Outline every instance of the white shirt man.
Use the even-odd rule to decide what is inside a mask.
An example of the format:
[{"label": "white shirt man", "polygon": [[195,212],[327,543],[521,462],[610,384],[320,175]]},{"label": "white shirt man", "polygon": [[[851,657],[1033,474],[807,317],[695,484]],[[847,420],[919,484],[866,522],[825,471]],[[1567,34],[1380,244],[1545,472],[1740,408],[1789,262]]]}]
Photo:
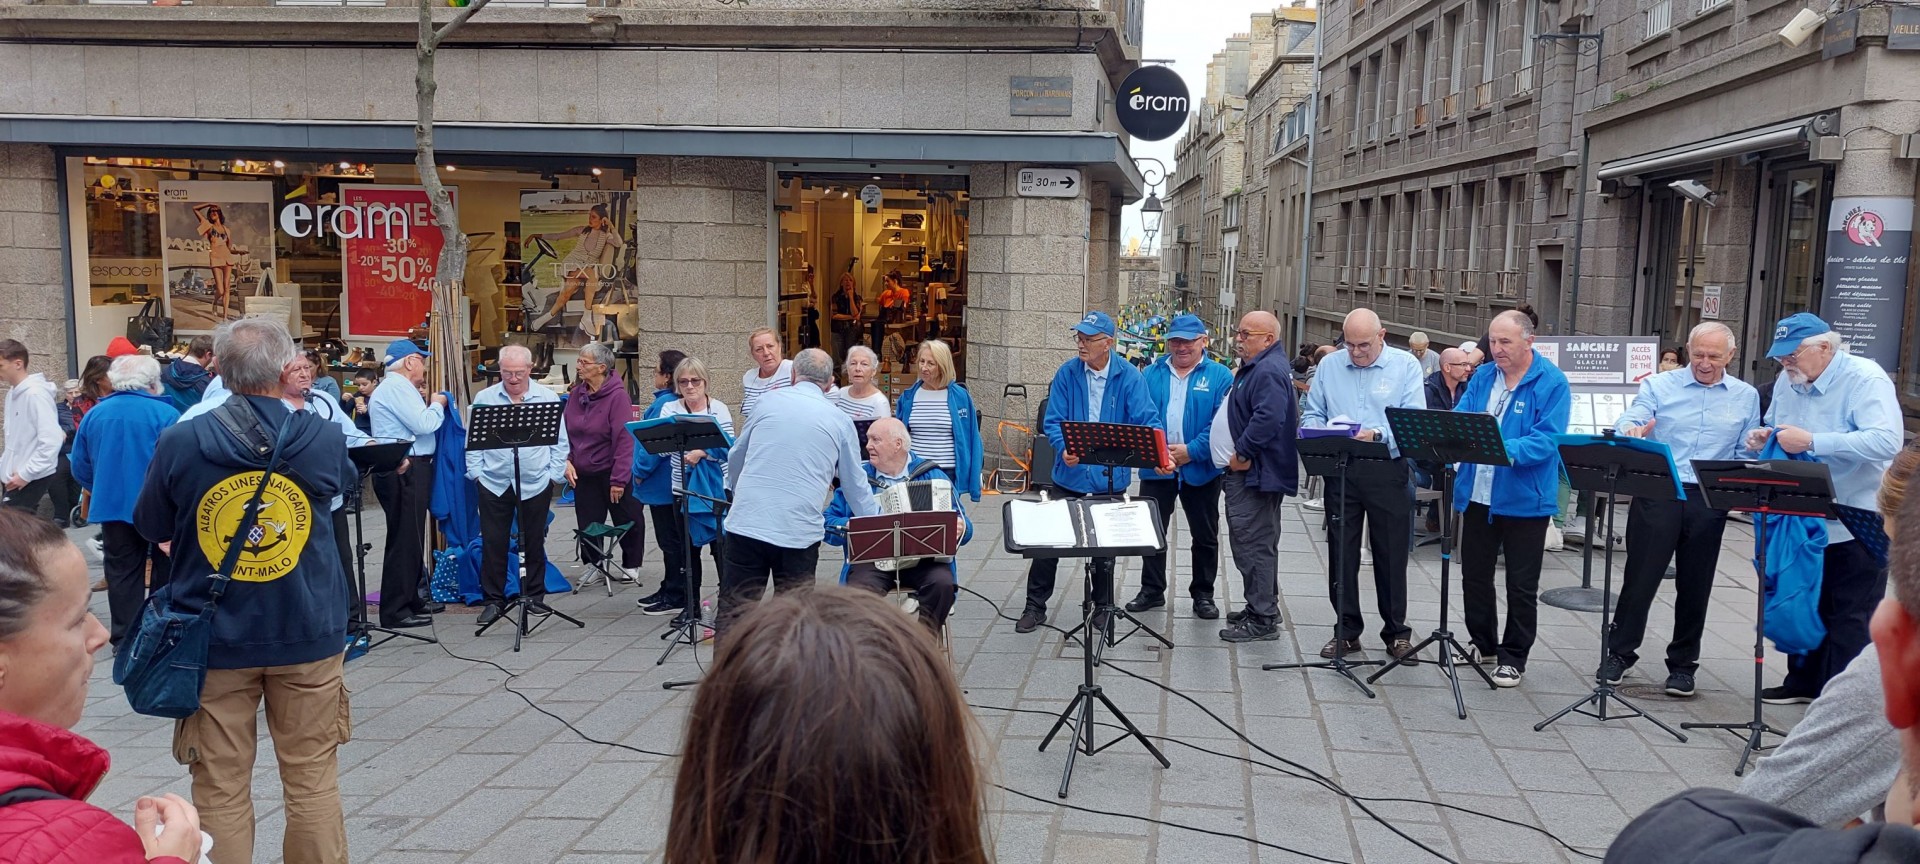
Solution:
[{"label": "white shirt man", "polygon": [[[4,485],[4,502],[8,506],[31,511],[37,509],[40,499],[51,491],[60,451],[66,436],[59,426],[54,385],[39,373],[28,373],[29,353],[25,346],[13,339],[0,340],[0,379],[12,387],[6,395],[4,446],[0,451],[0,484]],[[67,514],[54,514],[60,519]]]}]

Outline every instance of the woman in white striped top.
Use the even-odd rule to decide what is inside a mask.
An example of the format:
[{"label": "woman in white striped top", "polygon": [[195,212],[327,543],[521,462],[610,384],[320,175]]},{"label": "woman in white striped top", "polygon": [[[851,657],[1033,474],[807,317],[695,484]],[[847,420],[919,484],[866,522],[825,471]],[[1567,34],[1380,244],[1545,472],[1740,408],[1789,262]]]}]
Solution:
[{"label": "woman in white striped top", "polygon": [[891,406],[886,396],[873,384],[878,365],[878,358],[874,351],[863,345],[856,345],[848,349],[843,368],[848,384],[829,393],[829,399],[854,421],[869,421],[893,416]]}]

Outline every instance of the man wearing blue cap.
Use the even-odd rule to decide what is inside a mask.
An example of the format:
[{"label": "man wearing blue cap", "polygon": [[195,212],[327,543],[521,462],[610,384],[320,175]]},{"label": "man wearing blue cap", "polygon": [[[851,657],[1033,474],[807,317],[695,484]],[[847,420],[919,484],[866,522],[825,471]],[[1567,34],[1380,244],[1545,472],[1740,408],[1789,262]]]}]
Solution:
[{"label": "man wearing blue cap", "polygon": [[[1842,351],[1841,338],[1825,321],[1810,313],[1798,313],[1779,321],[1768,356],[1782,365],[1763,426],[1747,433],[1745,446],[1759,452],[1772,439],[1787,454],[1808,454],[1829,466],[1837,503],[1876,511],[1882,476],[1903,443],[1902,415],[1895,389],[1888,375],[1875,362]],[[1887,572],[1839,521],[1826,521],[1827,539],[1817,611],[1827,636],[1814,652],[1789,658],[1789,671],[1781,685],[1762,690],[1762,700],[1770,704],[1808,703],[1870,642],[1869,621],[1886,588]]]},{"label": "man wearing blue cap", "polygon": [[428,508],[435,478],[436,432],[446,418],[446,396],[435,393],[429,401],[419,393],[426,379],[426,352],[407,339],[397,339],[388,345],[382,359],[387,371],[368,403],[373,438],[388,441],[412,441],[408,459],[396,470],[373,474],[374,491],[388,521],[382,568],[380,626],[389,628],[416,627],[430,625],[433,606],[417,594],[424,572],[424,548]]},{"label": "man wearing blue cap", "polygon": [[[1211,458],[1210,430],[1214,416],[1225,402],[1233,380],[1232,371],[1208,356],[1209,337],[1199,316],[1188,313],[1175,316],[1165,336],[1167,352],[1143,372],[1149,394],[1161,414],[1175,470],[1167,474],[1143,469],[1140,493],[1157,500],[1163,532],[1171,522],[1176,498],[1184,511],[1192,538],[1189,589],[1196,618],[1213,619],[1220,615],[1213,594],[1219,566],[1218,541],[1222,468],[1216,467]],[[1163,553],[1144,558],[1140,593],[1125,605],[1129,612],[1141,612],[1165,605],[1167,555]]]},{"label": "man wearing blue cap", "polygon": [[1420,363],[1410,352],[1386,344],[1386,330],[1375,312],[1361,307],[1350,312],[1343,323],[1344,347],[1322,360],[1302,407],[1301,428],[1325,427],[1340,417],[1358,423],[1357,440],[1386,442],[1394,459],[1389,462],[1360,463],[1349,469],[1343,492],[1340,477],[1328,477],[1323,499],[1330,528],[1329,545],[1339,544],[1329,559],[1330,599],[1336,611],[1335,636],[1319,651],[1322,658],[1333,659],[1361,649],[1359,638],[1363,627],[1358,578],[1363,520],[1370,549],[1383,644],[1395,659],[1412,653],[1411,629],[1406,623],[1407,596],[1406,573],[1412,535],[1413,473],[1409,460],[1401,457],[1387,423],[1386,408],[1425,409],[1426,399]]},{"label": "man wearing blue cap", "polygon": [[[1077,356],[1062,365],[1051,382],[1043,427],[1056,453],[1052,476],[1056,494],[1065,497],[1124,492],[1131,482],[1131,468],[1113,468],[1110,480],[1105,467],[1083,465],[1078,457],[1067,452],[1062,431],[1062,422],[1097,422],[1160,427],[1161,419],[1140,372],[1113,351],[1116,333],[1114,322],[1105,312],[1091,311],[1072,329],[1077,339]],[[1025,611],[1016,624],[1016,633],[1030,633],[1047,620],[1047,603],[1054,589],[1057,559],[1040,557],[1030,564]],[[1093,595],[1095,604],[1112,604],[1114,558],[1093,558]],[[1096,619],[1095,628],[1104,628],[1108,622]]]}]

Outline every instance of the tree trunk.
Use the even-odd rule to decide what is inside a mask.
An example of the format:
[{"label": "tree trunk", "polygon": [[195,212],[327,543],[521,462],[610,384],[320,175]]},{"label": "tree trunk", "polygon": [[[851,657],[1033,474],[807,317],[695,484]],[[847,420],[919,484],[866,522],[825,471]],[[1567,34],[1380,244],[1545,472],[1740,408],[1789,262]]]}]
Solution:
[{"label": "tree trunk", "polygon": [[416,128],[416,170],[445,241],[431,281],[423,287],[432,292],[432,307],[429,319],[429,343],[436,362],[431,365],[431,389],[450,391],[458,405],[467,405],[470,373],[466,368],[464,349],[467,335],[463,323],[466,304],[462,290],[469,245],[450,196],[440,180],[434,147],[433,132],[436,93],[435,58],[439,44],[485,6],[489,0],[475,0],[436,30],[432,21],[433,0],[420,0],[416,80],[417,115]]}]

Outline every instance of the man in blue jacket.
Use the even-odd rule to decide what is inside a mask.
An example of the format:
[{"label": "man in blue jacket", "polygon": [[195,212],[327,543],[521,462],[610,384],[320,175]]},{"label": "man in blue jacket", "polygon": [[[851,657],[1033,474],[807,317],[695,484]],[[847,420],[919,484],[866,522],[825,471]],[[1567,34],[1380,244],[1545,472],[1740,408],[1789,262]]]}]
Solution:
[{"label": "man in blue jacket", "polygon": [[[1565,375],[1533,349],[1533,324],[1525,314],[1510,309],[1493,318],[1484,347],[1494,362],[1479,367],[1455,407],[1455,411],[1487,413],[1498,420],[1511,466],[1462,465],[1455,484],[1454,509],[1463,512],[1460,540],[1464,613],[1476,663],[1497,662],[1491,679],[1501,688],[1519,685],[1536,632],[1538,588],[1547,527],[1556,511],[1561,462],[1555,437],[1567,430],[1572,399]],[[1495,560],[1505,550],[1507,607],[1504,632],[1496,642]]]},{"label": "man in blue jacket", "polygon": [[115,391],[98,401],[75,436],[71,460],[74,478],[91,493],[90,519],[101,527],[110,616],[110,642],[117,650],[128,627],[137,620],[147,594],[148,568],[151,564],[153,585],[165,584],[169,578],[170,559],[157,545],[141,537],[133,526],[133,507],[160,435],[175,423],[179,414],[160,386],[161,367],[151,355],[134,354],[115,358],[107,376]]},{"label": "man in blue jacket", "polygon": [[[1051,382],[1043,428],[1056,454],[1052,474],[1056,495],[1070,497],[1124,492],[1131,483],[1131,468],[1113,468],[1110,480],[1105,467],[1083,465],[1077,455],[1067,454],[1061,423],[1068,421],[1160,426],[1161,420],[1141,373],[1112,350],[1116,337],[1115,324],[1105,312],[1091,311],[1073,328],[1077,342],[1077,356],[1062,365]],[[1030,633],[1048,620],[1047,604],[1055,585],[1057,558],[1039,558],[1030,564],[1025,609],[1015,628],[1018,633]],[[1112,604],[1114,558],[1094,558],[1093,563],[1093,595],[1095,604]],[[1096,620],[1095,626],[1103,628],[1107,622]]]},{"label": "man in blue jacket", "polygon": [[[1149,470],[1142,471],[1141,494],[1157,500],[1163,532],[1171,522],[1176,498],[1185,513],[1192,540],[1190,559],[1192,571],[1188,589],[1196,617],[1213,620],[1220,615],[1213,596],[1219,566],[1218,537],[1222,470],[1214,466],[1210,457],[1210,423],[1232,387],[1232,371],[1206,354],[1210,338],[1200,317],[1189,313],[1174,317],[1166,334],[1167,353],[1143,372],[1150,396],[1163,417],[1167,440],[1176,470],[1168,475]],[[1129,612],[1141,612],[1165,605],[1167,554],[1145,557],[1139,594],[1125,605]]]},{"label": "man in blue jacket", "polygon": [[1241,571],[1246,607],[1228,617],[1229,627],[1220,631],[1220,637],[1227,642],[1271,641],[1278,639],[1280,618],[1277,574],[1281,508],[1285,495],[1297,492],[1297,395],[1287,354],[1279,339],[1279,321],[1272,313],[1260,309],[1243,315],[1234,336],[1241,361],[1228,402],[1228,428],[1234,442],[1223,483],[1230,543],[1235,565]]},{"label": "man in blue jacket", "polygon": [[[956,564],[951,559],[921,558],[904,567],[885,571],[875,562],[849,563],[842,566],[841,582],[883,594],[898,588],[914,591],[919,619],[938,635],[945,624],[958,592]],[[911,453],[911,436],[905,424],[897,418],[880,418],[869,428],[867,447],[869,458],[863,465],[876,499],[888,488],[913,481],[944,480],[952,487],[952,477],[935,463]],[[827,544],[844,547],[848,541],[844,532],[853,514],[844,494],[837,488],[825,516]],[[960,489],[952,488],[952,503],[960,545],[971,540],[972,524],[962,508]]]}]

